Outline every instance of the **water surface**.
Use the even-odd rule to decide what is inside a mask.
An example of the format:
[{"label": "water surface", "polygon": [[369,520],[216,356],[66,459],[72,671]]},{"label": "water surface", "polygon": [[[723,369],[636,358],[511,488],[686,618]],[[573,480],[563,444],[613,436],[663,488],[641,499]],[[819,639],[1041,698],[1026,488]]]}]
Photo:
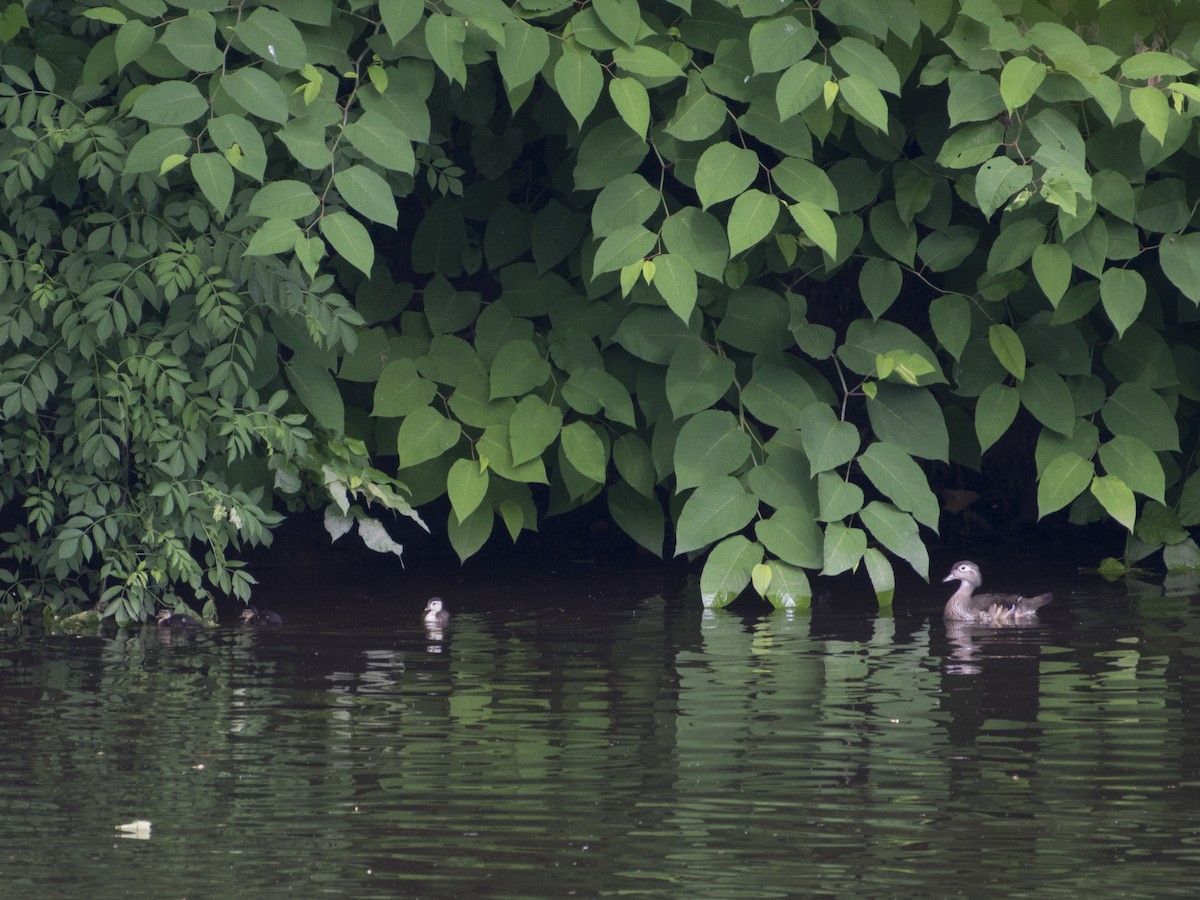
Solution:
[{"label": "water surface", "polygon": [[[14,630],[0,640],[0,867],[4,896],[503,897],[764,897],[826,894],[968,896],[1191,896],[1200,867],[1200,675],[1195,584],[1108,584],[1092,576],[1059,573],[1043,622],[1024,628],[952,627],[940,620],[941,586],[913,588],[882,615],[856,595],[828,598],[811,612],[773,612],[755,605],[708,613],[682,576],[593,566],[561,572],[464,574],[440,588],[455,616],[444,634],[426,634],[418,615],[430,588],[408,574],[318,579],[268,581],[258,599],[287,615],[282,628],[249,630],[233,626],[180,635],[149,627],[77,638]],[[149,820],[149,839],[121,838],[117,824]]]}]

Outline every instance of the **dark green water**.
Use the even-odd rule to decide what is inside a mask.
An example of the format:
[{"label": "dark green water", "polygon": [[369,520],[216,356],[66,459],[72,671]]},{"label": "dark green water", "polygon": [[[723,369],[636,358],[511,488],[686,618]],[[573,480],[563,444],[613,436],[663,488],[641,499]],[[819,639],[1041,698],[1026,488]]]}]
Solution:
[{"label": "dark green water", "polygon": [[[147,629],[77,639],[16,632],[0,639],[0,893],[5,897],[507,897],[1064,896],[1191,897],[1200,868],[1200,619],[1195,585],[1112,585],[1074,574],[1051,585],[1058,597],[1036,627],[947,631],[938,608],[941,585],[898,600],[897,613],[881,616],[835,599],[810,614],[704,612],[694,588],[634,572],[583,570],[553,575],[464,576],[444,593],[455,616],[445,635],[429,637],[417,621],[425,593],[409,575],[366,584],[308,583],[304,603],[290,602],[279,583],[260,595],[288,617],[280,629],[249,631],[234,626],[183,636]],[[138,819],[153,823],[149,839],[122,838],[115,826]]]}]

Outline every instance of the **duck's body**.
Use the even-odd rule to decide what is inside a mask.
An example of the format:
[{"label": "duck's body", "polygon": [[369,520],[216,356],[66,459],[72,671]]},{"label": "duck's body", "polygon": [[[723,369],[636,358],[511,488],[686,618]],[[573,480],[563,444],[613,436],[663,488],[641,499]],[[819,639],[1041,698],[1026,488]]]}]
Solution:
[{"label": "duck's body", "polygon": [[444,627],[448,624],[450,616],[448,612],[444,609],[444,605],[442,599],[438,597],[433,597],[427,603],[424,611],[423,622],[427,627],[440,628]]},{"label": "duck's body", "polygon": [[944,618],[953,621],[967,621],[994,624],[1005,624],[1036,617],[1039,608],[1051,602],[1054,594],[1046,593],[1030,597],[1018,594],[974,593],[983,583],[980,568],[973,562],[964,560],[954,564],[943,582],[959,581],[959,587],[949,599],[944,608]]},{"label": "duck's body", "polygon": [[241,619],[244,625],[283,625],[283,619],[279,614],[269,610],[256,608],[258,607],[250,606],[242,612]]},{"label": "duck's body", "polygon": [[159,611],[156,617],[156,621],[159,627],[175,629],[192,629],[199,628],[200,624],[196,619],[191,616],[184,614],[172,613],[170,610],[164,609]]}]

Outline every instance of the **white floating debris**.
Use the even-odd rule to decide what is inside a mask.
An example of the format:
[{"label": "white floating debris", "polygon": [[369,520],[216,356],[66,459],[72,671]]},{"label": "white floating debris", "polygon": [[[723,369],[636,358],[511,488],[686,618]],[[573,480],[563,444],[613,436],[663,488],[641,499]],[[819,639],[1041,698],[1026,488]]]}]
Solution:
[{"label": "white floating debris", "polygon": [[121,833],[122,837],[147,840],[151,835],[151,822],[146,820],[136,820],[132,822],[117,825],[116,830]]}]

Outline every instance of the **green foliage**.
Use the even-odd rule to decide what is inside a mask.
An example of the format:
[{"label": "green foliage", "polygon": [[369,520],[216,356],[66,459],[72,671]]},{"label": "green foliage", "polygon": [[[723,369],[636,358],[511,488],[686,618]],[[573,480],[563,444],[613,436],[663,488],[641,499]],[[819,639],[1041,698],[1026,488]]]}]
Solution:
[{"label": "green foliage", "polygon": [[[927,576],[926,538],[939,530],[939,508],[924,467],[933,460],[974,468],[1019,424],[1035,430],[1040,513],[1069,508],[1073,522],[1108,516],[1130,531],[1129,557],[1188,545],[1196,514],[1197,347],[1196,116],[1197,39],[1188,2],[1080,4],[825,0],[820,5],[606,0],[580,4],[461,2],[130,3],[81,7],[31,0],[0,36],[0,319],[4,534],[12,590],[60,603],[102,595],[132,618],[181,586],[246,594],[249,579],[227,552],[269,537],[273,496],[326,495],[332,536],[352,527],[385,553],[399,548],[354,499],[414,516],[398,485],[415,484],[420,503],[448,493],[447,538],[463,558],[479,550],[500,521],[510,537],[604,493],[615,522],[652,552],[708,553],[701,588],[715,606],[751,585],[778,606],[807,603],[809,574],[866,570],[881,600],[891,599],[896,557]],[[366,461],[395,459],[398,482]]]}]

